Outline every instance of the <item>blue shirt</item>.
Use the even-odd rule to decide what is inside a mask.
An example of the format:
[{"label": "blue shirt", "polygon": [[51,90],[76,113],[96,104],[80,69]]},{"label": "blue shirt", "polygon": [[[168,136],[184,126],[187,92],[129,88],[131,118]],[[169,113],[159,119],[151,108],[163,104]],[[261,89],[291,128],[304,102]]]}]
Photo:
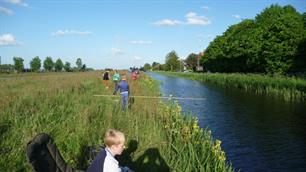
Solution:
[{"label": "blue shirt", "polygon": [[124,80],[120,81],[120,82],[116,87],[114,93],[115,95],[116,93],[120,88],[120,90],[121,94],[123,92],[127,92],[125,91],[129,92],[129,87],[128,83]]}]

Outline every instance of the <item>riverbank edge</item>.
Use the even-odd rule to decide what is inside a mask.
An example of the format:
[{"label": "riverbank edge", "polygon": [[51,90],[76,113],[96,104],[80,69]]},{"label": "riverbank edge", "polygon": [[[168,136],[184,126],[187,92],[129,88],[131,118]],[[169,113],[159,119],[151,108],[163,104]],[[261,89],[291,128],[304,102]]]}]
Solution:
[{"label": "riverbank edge", "polygon": [[172,72],[156,71],[152,71],[154,72],[165,75],[185,78],[199,81],[205,83],[213,84],[227,88],[235,88],[240,89],[245,91],[249,91],[253,92],[257,94],[266,94],[272,96],[279,97],[287,101],[299,101],[306,102],[306,80],[300,78],[280,76],[272,76],[257,74],[245,74],[233,73],[229,74],[223,73],[190,73]]}]

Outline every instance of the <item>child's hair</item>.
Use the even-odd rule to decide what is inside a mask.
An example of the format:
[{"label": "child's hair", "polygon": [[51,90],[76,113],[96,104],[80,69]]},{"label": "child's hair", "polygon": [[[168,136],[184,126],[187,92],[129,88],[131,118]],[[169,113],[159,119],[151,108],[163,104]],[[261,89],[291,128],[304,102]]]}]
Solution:
[{"label": "child's hair", "polygon": [[104,141],[105,145],[109,147],[111,147],[113,145],[117,145],[121,143],[124,143],[125,141],[125,137],[123,133],[117,130],[113,129],[109,129],[105,134]]},{"label": "child's hair", "polygon": [[126,75],[122,75],[121,80],[126,80],[127,79]]}]

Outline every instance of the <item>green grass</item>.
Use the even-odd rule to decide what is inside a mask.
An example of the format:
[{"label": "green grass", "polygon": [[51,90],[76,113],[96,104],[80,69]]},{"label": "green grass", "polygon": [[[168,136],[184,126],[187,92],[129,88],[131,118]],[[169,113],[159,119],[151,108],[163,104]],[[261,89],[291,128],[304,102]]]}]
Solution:
[{"label": "green grass", "polygon": [[[151,99],[136,99],[129,110],[125,112],[120,110],[119,98],[109,97],[94,97],[95,94],[111,94],[113,90],[107,89],[103,86],[100,73],[94,72],[86,72],[82,73],[54,73],[10,75],[4,76],[10,79],[0,80],[0,149],[0,171],[32,171],[27,161],[25,151],[27,142],[37,134],[43,132],[50,134],[66,162],[73,167],[79,169],[87,169],[89,162],[84,151],[87,146],[102,145],[102,137],[107,129],[114,128],[122,131],[126,134],[128,148],[125,157],[121,157],[123,164],[131,167],[136,171],[233,171],[232,167],[225,161],[226,156],[221,149],[219,141],[213,141],[209,131],[200,129],[196,119],[181,114],[180,107],[174,102],[167,104],[159,100]],[[158,83],[147,76],[142,74],[138,81],[129,81],[132,95],[140,95],[155,96],[159,95]]]},{"label": "green grass", "polygon": [[266,94],[277,97],[283,99],[287,101],[306,101],[306,80],[301,78],[280,76],[272,76],[256,74],[241,74],[235,73],[231,74],[215,73],[189,73],[167,72],[159,72],[159,73],[172,76],[177,76],[200,81],[202,82],[215,84],[223,87],[236,88],[244,90],[253,92],[259,94]]}]

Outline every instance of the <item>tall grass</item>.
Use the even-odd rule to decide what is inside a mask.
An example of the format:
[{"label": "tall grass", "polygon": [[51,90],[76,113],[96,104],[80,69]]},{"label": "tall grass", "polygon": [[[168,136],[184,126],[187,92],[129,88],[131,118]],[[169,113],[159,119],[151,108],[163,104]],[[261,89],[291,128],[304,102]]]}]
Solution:
[{"label": "tall grass", "polygon": [[[123,161],[123,165],[127,165],[136,171],[233,171],[232,167],[225,162],[226,157],[220,146],[220,141],[213,141],[210,132],[199,128],[196,119],[189,117],[184,118],[178,105],[174,102],[167,104],[159,100],[151,99],[135,99],[128,111],[121,111],[119,97],[94,97],[95,94],[111,94],[113,90],[107,89],[103,86],[100,73],[94,72],[87,72],[83,73],[61,73],[33,74],[6,76],[6,80],[0,80],[0,109],[0,171],[31,171],[26,158],[25,150],[27,142],[37,134],[43,132],[50,134],[66,162],[77,169],[86,169],[90,163],[86,157],[86,146],[102,145],[102,138],[106,130],[110,128],[117,128],[125,133],[129,147],[136,147]],[[132,95],[142,95],[155,96],[159,95],[158,83],[145,75],[141,75],[138,81],[129,81]]]},{"label": "tall grass", "polygon": [[259,94],[266,94],[278,97],[283,99],[287,101],[306,101],[306,80],[301,78],[281,76],[274,76],[255,74],[241,74],[235,73],[231,74],[215,73],[188,73],[166,72],[159,72],[167,75],[176,76],[182,77],[208,83],[219,85],[223,87],[236,88],[241,89]]}]

